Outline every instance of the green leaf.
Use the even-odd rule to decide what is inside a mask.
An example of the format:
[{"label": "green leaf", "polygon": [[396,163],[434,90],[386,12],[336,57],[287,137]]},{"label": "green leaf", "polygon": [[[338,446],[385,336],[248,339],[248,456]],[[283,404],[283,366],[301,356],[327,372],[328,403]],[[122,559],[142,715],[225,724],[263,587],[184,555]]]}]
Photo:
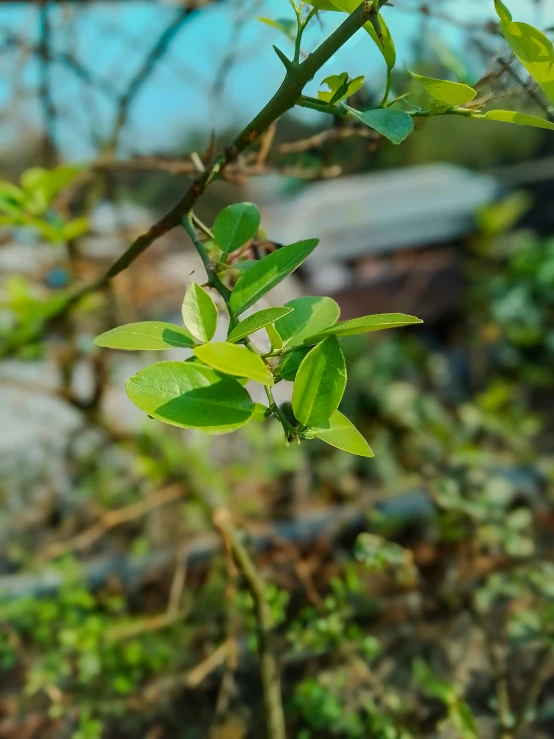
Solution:
[{"label": "green leaf", "polygon": [[552,43],[541,31],[526,23],[511,21],[511,15],[505,6],[497,0],[496,9],[501,21],[500,26],[503,35],[515,55],[531,76],[543,90],[550,102],[554,102],[554,47]]},{"label": "green leaf", "polygon": [[85,234],[90,229],[89,219],[85,217],[80,217],[69,221],[62,226],[62,237],[64,241],[71,241]]},{"label": "green leaf", "polygon": [[[381,29],[382,37],[380,40],[372,23],[368,21],[363,27],[371,37],[379,49],[384,58],[388,68],[392,69],[396,62],[396,53],[394,43],[384,18],[379,14],[379,22]],[[350,14],[359,6],[358,0],[310,0],[308,3],[319,10],[325,10],[343,12]]]},{"label": "green leaf", "polygon": [[279,350],[283,348],[283,342],[279,334],[272,323],[266,326],[266,331],[273,351]]},{"label": "green leaf", "polygon": [[259,261],[239,278],[232,292],[230,300],[230,307],[233,314],[238,315],[246,310],[259,300],[262,296],[290,274],[305,260],[318,244],[318,239],[309,239],[280,248]]},{"label": "green leaf", "polygon": [[226,433],[246,424],[250,419],[254,410],[254,405],[247,391],[233,378],[224,376],[210,368],[198,364],[174,361],[167,361],[154,364],[142,370],[127,380],[126,389],[128,396],[135,405],[152,417],[172,425],[215,433]]},{"label": "green leaf", "polygon": [[24,202],[25,196],[22,190],[8,181],[0,181],[0,211],[7,212],[19,212]]},{"label": "green leaf", "polygon": [[239,261],[229,266],[229,268],[236,270],[245,272],[249,270],[253,266],[258,263],[256,259],[251,259],[247,260]]},{"label": "green leaf", "polygon": [[323,424],[330,418],[337,409],[345,390],[347,377],[344,357],[339,343],[336,337],[330,336],[311,350],[306,356],[299,367],[293,387],[292,402],[294,414],[301,423],[311,427]]},{"label": "green leaf", "polygon": [[480,115],[474,115],[473,117],[489,120],[505,122],[523,126],[528,126],[550,130],[554,130],[554,123],[536,116],[507,110],[492,110]]},{"label": "green leaf", "polygon": [[495,8],[501,22],[505,24],[512,22],[512,15],[508,9],[501,0],[495,0]]},{"label": "green leaf", "polygon": [[[201,361],[197,356],[193,355],[184,360],[184,361],[188,363],[192,363],[200,366],[209,367],[206,363]],[[246,386],[250,379],[243,377],[235,377],[236,381],[239,382],[242,386]],[[221,374],[225,377],[225,372]]]},{"label": "green leaf", "polygon": [[341,337],[371,332],[410,325],[423,323],[422,320],[416,317],[398,313],[389,313],[366,316],[341,322],[332,326],[325,330],[304,339],[304,345],[311,345],[321,341],[330,336]]},{"label": "green leaf", "polygon": [[229,335],[227,340],[230,342],[235,342],[273,323],[284,316],[293,312],[294,307],[276,307],[261,310],[247,317],[232,330]]},{"label": "green leaf", "polygon": [[264,17],[258,17],[257,20],[278,30],[287,36],[290,40],[294,41],[297,27],[296,21],[284,18],[272,19]]},{"label": "green leaf", "polygon": [[366,440],[351,422],[339,411],[335,411],[326,423],[312,428],[311,429],[315,437],[335,447],[355,455],[367,457],[373,457],[374,455]]},{"label": "green leaf", "polygon": [[260,403],[254,402],[254,408],[252,418],[253,421],[259,421],[257,422],[265,421],[271,413],[270,409],[266,406]]},{"label": "green leaf", "polygon": [[260,225],[260,213],[253,203],[243,202],[225,207],[217,216],[213,225],[213,233],[217,244],[225,255],[245,245],[256,233]]},{"label": "green leaf", "polygon": [[144,350],[151,351],[175,348],[190,348],[194,346],[193,338],[186,329],[170,323],[151,321],[143,321],[117,327],[98,336],[94,340],[94,344],[101,347],[130,351]]},{"label": "green leaf", "polygon": [[[396,52],[394,43],[388,27],[382,15],[379,13],[379,21],[381,28],[382,36],[380,40],[375,29],[371,23],[366,23],[364,28],[369,34],[377,45],[383,56],[389,70],[395,66],[396,60]],[[358,4],[356,0],[355,0],[354,4],[355,8]]]},{"label": "green leaf", "polygon": [[474,717],[469,706],[465,701],[459,699],[449,706],[449,716],[451,721],[460,733],[461,739],[478,739],[477,729]]},{"label": "green leaf", "polygon": [[403,142],[414,130],[414,123],[412,118],[407,112],[397,110],[390,108],[380,108],[363,111],[356,110],[344,104],[349,113],[363,124],[375,130],[393,143],[397,145]]},{"label": "green leaf", "polygon": [[308,347],[304,347],[284,356],[282,361],[277,371],[278,378],[288,381],[293,381],[295,378],[301,363],[310,350]]},{"label": "green leaf", "polygon": [[474,99],[477,93],[475,89],[465,84],[427,77],[411,72],[411,75],[422,84],[425,89],[435,100],[445,104],[455,106],[464,104]]},{"label": "green leaf", "polygon": [[413,679],[426,694],[448,705],[457,701],[457,695],[454,686],[449,682],[439,677],[432,671],[424,660],[420,658],[416,658],[412,663]]},{"label": "green leaf", "polygon": [[340,309],[338,305],[331,297],[310,297],[295,298],[284,305],[295,310],[294,312],[276,322],[275,327],[284,344],[290,346],[300,345],[306,337],[313,335],[336,323],[340,314]]},{"label": "green leaf", "polygon": [[321,84],[326,84],[329,88],[331,92],[323,91],[318,91],[318,99],[331,104],[335,104],[351,96],[364,85],[365,76],[360,76],[351,80],[350,81],[346,72],[339,75],[332,75],[324,79]]},{"label": "green leaf", "polygon": [[62,165],[50,170],[39,167],[30,168],[23,172],[20,179],[21,185],[27,198],[26,207],[30,212],[36,215],[43,213],[54,198],[64,188],[82,171],[82,167],[67,165]]},{"label": "green leaf", "polygon": [[184,322],[186,326],[194,337],[203,343],[211,340],[215,333],[217,322],[217,309],[213,300],[201,286],[194,282],[189,287],[186,292],[182,307],[182,314]]},{"label": "green leaf", "polygon": [[204,363],[221,372],[243,378],[254,380],[268,386],[274,385],[273,375],[260,356],[245,346],[223,342],[213,342],[195,348],[194,353]]}]

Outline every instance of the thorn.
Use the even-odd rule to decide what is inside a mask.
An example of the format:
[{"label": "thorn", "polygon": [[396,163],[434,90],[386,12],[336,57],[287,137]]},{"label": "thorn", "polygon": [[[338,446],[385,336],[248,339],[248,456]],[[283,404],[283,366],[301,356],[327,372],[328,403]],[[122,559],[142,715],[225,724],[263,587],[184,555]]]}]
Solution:
[{"label": "thorn", "polygon": [[277,55],[286,68],[287,72],[291,70],[292,66],[293,66],[292,63],[286,56],[277,46],[273,45],[273,47]]}]

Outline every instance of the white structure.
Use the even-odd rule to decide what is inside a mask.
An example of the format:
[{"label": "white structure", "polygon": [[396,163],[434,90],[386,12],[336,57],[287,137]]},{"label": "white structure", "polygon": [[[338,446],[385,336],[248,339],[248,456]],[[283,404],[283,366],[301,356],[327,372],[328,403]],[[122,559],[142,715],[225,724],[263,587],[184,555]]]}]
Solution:
[{"label": "white structure", "polygon": [[286,244],[312,237],[319,237],[320,244],[308,261],[308,268],[320,269],[326,263],[354,260],[364,256],[405,248],[414,248],[449,242],[464,236],[473,229],[475,212],[494,199],[500,188],[495,178],[474,173],[457,166],[445,164],[431,164],[418,167],[401,168],[314,183],[292,197],[264,209],[263,216],[264,228],[273,240]]}]

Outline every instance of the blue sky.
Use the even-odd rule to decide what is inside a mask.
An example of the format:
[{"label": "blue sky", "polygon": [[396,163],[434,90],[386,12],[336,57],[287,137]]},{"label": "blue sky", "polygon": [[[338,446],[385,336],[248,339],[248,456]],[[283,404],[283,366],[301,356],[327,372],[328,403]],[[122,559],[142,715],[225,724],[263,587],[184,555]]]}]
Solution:
[{"label": "blue sky", "polygon": [[[238,5],[228,0],[203,9],[186,23],[174,41],[169,54],[150,78],[134,102],[124,138],[131,150],[147,153],[167,149],[186,131],[209,125],[217,130],[247,121],[266,101],[282,79],[282,67],[270,46],[275,42],[286,52],[290,52],[290,42],[277,31],[254,20],[258,14],[274,18],[292,16],[287,0],[241,0],[249,20],[240,26],[237,61],[229,71],[222,95],[215,101],[210,93],[215,73],[228,53],[236,29],[232,23]],[[122,91],[142,59],[136,49],[144,53],[175,12],[176,7],[158,2],[90,3],[80,9],[73,22],[63,21],[59,6],[53,12],[57,14],[53,21],[56,48],[74,53],[86,66]],[[83,97],[83,85],[61,66],[55,65],[52,74],[55,101],[68,120],[57,133],[67,158],[83,158],[95,154],[88,143],[90,131],[107,135],[113,120],[113,104],[100,93]],[[22,130],[21,119],[29,127],[39,123],[38,110],[33,94],[37,84],[37,66],[28,62],[23,69],[16,65],[21,62],[12,54],[10,59],[3,58],[0,88],[0,107],[8,110],[7,123],[0,127],[3,145],[14,146]],[[379,53],[367,35],[362,32],[352,39],[322,70],[316,82],[329,74],[347,71],[353,76],[365,74],[377,88],[384,80],[384,67]],[[412,46],[419,32],[421,16],[408,10],[418,4],[413,0],[395,0],[395,6],[384,11],[397,46],[400,65],[408,63]],[[29,4],[2,4],[0,8],[0,25],[36,41],[38,30],[37,9]],[[435,1],[444,13],[467,20],[484,20],[494,17],[493,0],[457,0],[441,2]],[[463,35],[451,24],[432,22],[439,38],[460,54],[464,54]],[[308,51],[341,20],[340,14],[324,13],[324,29],[315,24],[304,40]],[[19,76],[30,94],[29,103],[19,110],[19,119],[10,116],[12,85]],[[534,0],[512,0],[511,6],[517,5],[517,19],[536,22]],[[544,24],[554,24],[554,4],[548,0],[543,4]],[[300,111],[301,116],[319,115]]]}]

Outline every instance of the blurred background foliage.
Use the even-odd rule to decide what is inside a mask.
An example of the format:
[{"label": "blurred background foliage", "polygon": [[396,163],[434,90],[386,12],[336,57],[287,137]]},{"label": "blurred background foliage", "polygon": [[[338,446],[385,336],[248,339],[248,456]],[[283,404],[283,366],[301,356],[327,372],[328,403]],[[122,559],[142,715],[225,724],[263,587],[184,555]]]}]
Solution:
[{"label": "blurred background foliage", "polygon": [[[375,451],[375,459],[355,458],[319,443],[285,446],[278,424],[251,425],[232,437],[210,438],[162,426],[135,414],[122,393],[123,378],[140,367],[137,356],[110,356],[91,345],[94,334],[139,318],[169,319],[179,313],[179,294],[198,265],[181,235],[165,239],[110,286],[74,297],[73,289],[92,279],[178,196],[210,146],[210,127],[223,143],[269,94],[279,73],[266,51],[276,34],[254,18],[284,12],[273,3],[215,3],[202,9],[155,2],[118,4],[1,4],[1,60],[7,73],[0,86],[4,145],[0,189],[1,502],[0,597],[0,737],[23,739],[246,738],[263,736],[262,700],[255,658],[256,639],[251,599],[214,530],[205,501],[216,489],[237,519],[264,575],[281,664],[288,735],[300,739],[357,738],[518,739],[551,737],[554,725],[553,414],[554,319],[553,138],[548,132],[444,118],[424,122],[401,148],[333,125],[311,114],[281,120],[266,159],[247,158],[206,196],[199,213],[209,221],[223,204],[249,198],[266,208],[319,186],[319,180],[355,174],[378,178],[390,169],[448,161],[493,178],[498,194],[475,212],[470,229],[447,243],[410,249],[409,218],[398,201],[390,209],[406,222],[406,236],[395,251],[348,262],[354,273],[371,277],[361,291],[381,290],[383,313],[413,298],[414,284],[384,291],[378,279],[400,265],[414,271],[433,250],[446,248],[459,285],[446,311],[431,311],[423,328],[344,341],[350,381],[341,409],[356,423]],[[397,2],[388,12],[402,58],[420,73],[480,82],[480,94],[506,97],[505,105],[527,111],[538,104],[529,81],[517,79],[483,4]],[[334,74],[348,57],[364,74],[376,62],[361,42],[335,62]],[[378,98],[381,69],[358,94],[361,106]],[[552,24],[547,3],[529,2],[523,10]],[[287,297],[311,290],[311,274],[287,285]],[[399,96],[415,83],[401,70],[392,82]],[[155,15],[162,29],[145,34]]]}]

